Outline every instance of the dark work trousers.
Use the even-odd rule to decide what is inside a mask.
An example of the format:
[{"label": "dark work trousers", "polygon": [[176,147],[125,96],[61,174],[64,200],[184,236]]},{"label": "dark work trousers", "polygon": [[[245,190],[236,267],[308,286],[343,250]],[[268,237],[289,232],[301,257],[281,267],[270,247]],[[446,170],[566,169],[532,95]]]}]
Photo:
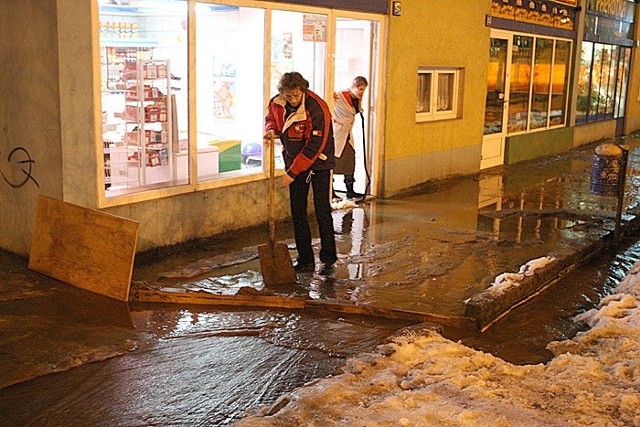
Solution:
[{"label": "dark work trousers", "polygon": [[337,256],[330,199],[331,170],[315,170],[305,172],[297,177],[289,186],[291,212],[296,245],[299,259],[302,263],[311,263],[315,261],[312,245],[312,239],[307,210],[309,187],[312,186],[315,212],[315,216],[318,224],[321,242],[320,261],[326,264],[332,264],[337,260]]}]

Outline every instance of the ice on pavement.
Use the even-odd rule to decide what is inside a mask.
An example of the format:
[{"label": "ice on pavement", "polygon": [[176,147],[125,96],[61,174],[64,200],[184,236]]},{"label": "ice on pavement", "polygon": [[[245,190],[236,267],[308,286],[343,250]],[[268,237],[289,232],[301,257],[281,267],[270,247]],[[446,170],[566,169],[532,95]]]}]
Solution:
[{"label": "ice on pavement", "polygon": [[373,353],[364,354],[347,361],[341,374],[305,386],[280,399],[277,404],[239,422],[239,426],[554,426],[640,426],[640,273],[640,262],[630,270],[611,296],[605,297],[596,308],[577,316],[576,321],[587,323],[591,327],[570,340],[552,342],[548,347],[556,357],[545,364],[519,366],[444,338],[436,332],[426,328],[421,331],[411,330],[396,337]]},{"label": "ice on pavement", "polygon": [[503,273],[497,276],[491,284],[490,287],[496,290],[502,290],[508,287],[516,285],[527,276],[532,276],[536,270],[543,268],[555,260],[554,257],[547,256],[532,260],[521,266],[518,273]]},{"label": "ice on pavement", "polygon": [[552,262],[555,261],[555,257],[550,256],[546,256],[536,259],[532,260],[528,262],[520,268],[519,273],[525,276],[529,276],[533,275],[536,270],[540,269],[545,267]]}]

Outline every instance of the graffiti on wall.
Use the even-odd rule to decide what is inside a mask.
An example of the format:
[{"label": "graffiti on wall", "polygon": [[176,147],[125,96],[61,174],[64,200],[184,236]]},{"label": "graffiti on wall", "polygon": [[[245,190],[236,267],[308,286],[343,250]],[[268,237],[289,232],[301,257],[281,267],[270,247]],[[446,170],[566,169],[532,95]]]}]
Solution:
[{"label": "graffiti on wall", "polygon": [[31,181],[39,188],[39,184],[32,174],[35,161],[31,157],[30,153],[26,149],[21,147],[17,147],[10,151],[5,159],[2,152],[0,150],[0,175],[5,182],[10,186],[14,188],[19,188]]}]

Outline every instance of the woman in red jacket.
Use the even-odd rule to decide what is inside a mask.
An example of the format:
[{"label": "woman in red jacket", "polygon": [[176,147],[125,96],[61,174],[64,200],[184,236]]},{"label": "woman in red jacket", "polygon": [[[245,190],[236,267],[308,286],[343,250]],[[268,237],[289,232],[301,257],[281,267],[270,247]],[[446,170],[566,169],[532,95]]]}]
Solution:
[{"label": "woman in red jacket", "polygon": [[337,259],[333,222],[330,206],[332,171],[335,164],[334,151],[334,142],[330,111],[325,101],[309,89],[309,82],[298,72],[289,72],[281,77],[278,87],[278,94],[270,100],[265,121],[265,131],[281,140],[286,173],[282,178],[282,186],[289,186],[291,213],[298,256],[294,262],[294,269],[299,272],[315,270],[315,260],[307,209],[309,187],[313,186],[313,196],[316,219],[318,223],[321,241],[320,260],[323,264],[320,274],[330,274],[333,270],[333,266]]}]

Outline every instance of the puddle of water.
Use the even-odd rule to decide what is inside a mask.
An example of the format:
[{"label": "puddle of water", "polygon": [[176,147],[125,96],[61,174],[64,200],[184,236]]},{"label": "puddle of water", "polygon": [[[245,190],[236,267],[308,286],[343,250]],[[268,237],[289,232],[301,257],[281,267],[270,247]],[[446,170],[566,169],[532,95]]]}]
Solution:
[{"label": "puddle of water", "polygon": [[371,350],[399,329],[412,323],[405,321],[369,318],[364,316],[349,316],[336,313],[317,310],[309,310],[301,312],[249,310],[239,311],[214,310],[198,307],[178,309],[167,307],[160,309],[154,305],[139,304],[131,313],[132,320],[137,330],[148,332],[161,340],[184,338],[204,338],[238,336],[255,336],[282,347],[293,349],[310,350],[317,350],[330,356],[344,358],[365,351]]},{"label": "puddle of water", "polygon": [[[87,305],[85,291],[75,290],[59,304],[47,305],[43,300],[12,303],[14,312],[24,315],[26,310],[39,310],[41,315],[58,315],[83,325],[93,318],[120,330],[128,328],[154,335],[154,345],[136,352],[0,390],[0,414],[11,407],[14,424],[71,423],[80,419],[91,425],[110,420],[112,425],[228,424],[251,405],[267,403],[307,381],[331,374],[345,357],[373,349],[406,323],[325,312],[301,312],[215,309],[133,304],[131,312],[121,315],[123,304],[112,307],[97,301]],[[599,232],[604,217],[611,215],[615,201],[588,196],[588,184],[570,175],[582,173],[591,164],[578,158],[554,163],[541,174],[535,163],[525,165],[524,178],[489,175],[447,183],[435,192],[372,202],[347,212],[334,212],[340,261],[334,277],[307,275],[296,291],[314,297],[445,314],[460,314],[463,300],[482,289],[500,272],[517,271],[518,267],[555,249],[578,246]],[[570,337],[580,328],[571,318],[596,304],[640,256],[640,243],[631,242],[624,250],[579,269],[541,295],[516,310],[483,334],[444,329],[443,335],[517,363],[545,362],[551,355],[544,348],[549,341]],[[266,242],[266,228],[236,232],[233,239],[221,238],[195,244],[153,263],[136,265],[134,280],[157,279],[163,272],[177,270],[199,259],[214,258],[219,267],[191,277],[165,277],[157,280],[162,285],[183,285],[229,293],[243,286],[260,287],[259,264],[245,249]],[[636,204],[639,185],[633,177],[628,204]],[[281,226],[277,240],[291,239],[289,227]],[[234,264],[225,256],[236,251],[241,262]],[[630,159],[632,167],[638,168],[637,156]],[[96,306],[103,306],[105,311],[93,312]]]},{"label": "puddle of water", "polygon": [[609,253],[575,270],[538,296],[525,304],[515,309],[484,333],[469,333],[465,331],[447,330],[444,335],[455,340],[460,339],[466,345],[495,355],[516,364],[530,364],[547,362],[554,355],[545,348],[549,342],[571,338],[579,331],[584,329],[585,325],[575,323],[573,319],[576,315],[595,307],[603,297],[610,294],[634,263],[640,260],[640,242],[630,237],[622,242],[617,253]]},{"label": "puddle of water", "polygon": [[[518,174],[486,172],[475,178],[466,178],[439,183],[427,193],[373,201],[352,209],[333,212],[339,258],[335,274],[331,277],[305,275],[295,289],[270,289],[320,299],[329,299],[388,308],[456,315],[464,313],[464,300],[483,290],[501,273],[514,272],[529,261],[563,249],[578,249],[598,239],[613,228],[616,199],[590,195],[591,154],[577,151],[570,154],[518,165]],[[211,289],[228,288],[233,290],[242,285],[261,289],[259,274],[247,276],[246,271],[259,271],[258,260],[252,259],[218,269],[184,283]],[[263,242],[265,236],[252,230],[238,233],[232,241],[200,247],[200,256],[214,256],[236,249],[246,255],[246,247]],[[630,178],[627,182],[626,202],[629,207],[637,205],[639,196],[635,173],[640,166],[640,154],[634,149],[629,158]],[[562,293],[572,285],[556,286],[549,292],[554,300],[564,301]],[[530,346],[538,349],[545,338],[528,341],[524,339],[514,347]],[[290,226],[278,227],[280,240],[292,239]],[[549,333],[563,336],[563,326],[548,326]],[[574,274],[590,271],[596,278],[604,276],[601,270],[588,270],[584,267]],[[567,303],[576,297],[576,289],[566,295]],[[547,352],[541,351],[532,359],[549,357]],[[179,266],[180,257],[167,262]],[[625,141],[638,146],[638,138]],[[575,332],[575,326],[569,326],[567,334]],[[578,297],[597,300],[597,295]],[[508,331],[515,336],[519,328]],[[582,277],[576,285],[587,280]],[[538,323],[545,324],[542,316]]]},{"label": "puddle of water", "polygon": [[[297,287],[263,289],[270,292],[372,305],[382,308],[459,315],[464,314],[464,301],[487,288],[499,274],[516,271],[527,262],[566,248],[579,249],[598,239],[611,225],[615,209],[615,199],[590,196],[588,180],[583,179],[591,164],[582,158],[553,160],[543,165],[533,162],[522,166],[526,172],[513,175],[480,174],[478,178],[464,178],[440,184],[442,188],[423,194],[413,194],[386,200],[376,200],[356,208],[333,212],[339,258],[334,276],[303,275]],[[200,266],[180,269],[180,261],[185,260],[186,252],[165,259],[161,268],[178,268],[179,274],[163,273],[163,278],[157,281],[160,285],[202,289],[230,295],[244,286],[262,290],[259,262],[247,248],[263,239],[251,229],[236,234],[223,245],[205,244],[192,253],[190,263],[199,258],[209,258],[209,269],[202,274],[187,279],[178,277],[186,270],[197,271]],[[290,227],[279,227],[281,240],[292,240]],[[151,272],[142,265],[134,274],[141,277]],[[232,260],[234,247],[238,258],[235,265]]]}]

